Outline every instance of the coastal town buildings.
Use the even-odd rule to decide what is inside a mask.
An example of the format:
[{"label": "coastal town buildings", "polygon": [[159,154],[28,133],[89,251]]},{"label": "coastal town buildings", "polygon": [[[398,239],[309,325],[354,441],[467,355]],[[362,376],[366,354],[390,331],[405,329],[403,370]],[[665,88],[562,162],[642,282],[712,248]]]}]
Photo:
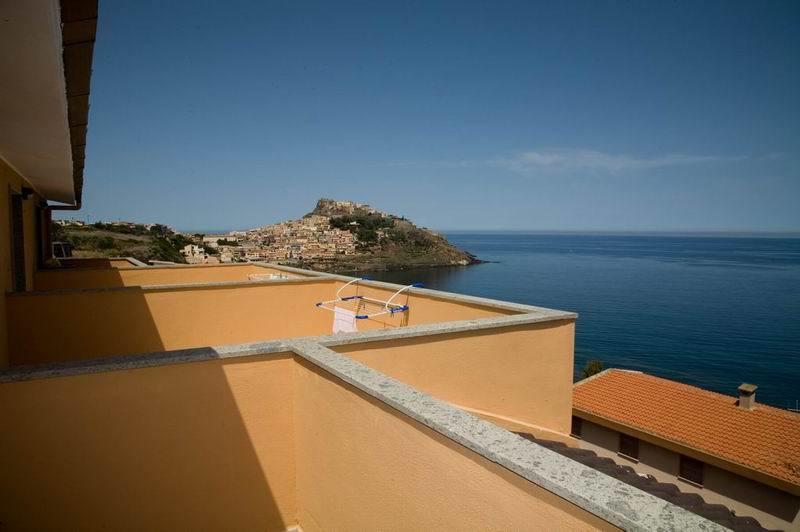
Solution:
[{"label": "coastal town buildings", "polygon": [[[758,523],[718,508],[681,506],[537,444],[545,438],[569,445],[576,314],[571,312],[370,281],[264,263],[149,266],[124,258],[54,260],[49,242],[53,210],[81,208],[90,81],[98,8],[94,0],[32,0],[0,3],[0,182],[0,270],[5,291],[0,298],[0,519],[2,530],[671,530],[762,530]],[[239,235],[245,256],[264,258],[251,240],[276,242],[287,258],[304,257],[308,249],[350,249],[350,238],[313,219]],[[357,302],[366,298],[405,309],[376,317],[350,316],[349,333],[333,334],[337,315],[319,307],[322,301]]]},{"label": "coastal town buildings", "polygon": [[747,384],[741,385],[738,397],[728,396],[635,371],[611,369],[577,383],[574,388],[572,435],[580,439],[581,447],[629,465],[639,472],[664,482],[677,482],[683,492],[700,494],[707,502],[725,505],[741,516],[752,516],[769,529],[800,530],[800,414],[758,403],[755,399],[756,386]]},{"label": "coastal town buildings", "polygon": [[[227,238],[236,240],[237,246],[219,245],[220,249],[231,254],[234,260],[263,261],[275,262],[332,261],[338,256],[355,256],[357,242],[353,232],[331,227],[328,216],[311,215],[298,220],[288,221],[251,230],[239,235],[232,234]],[[349,208],[352,202],[338,202]]]},{"label": "coastal town buildings", "polygon": [[193,244],[188,244],[181,249],[181,254],[185,257],[187,264],[201,264],[205,261],[206,257],[205,249],[201,246]]}]

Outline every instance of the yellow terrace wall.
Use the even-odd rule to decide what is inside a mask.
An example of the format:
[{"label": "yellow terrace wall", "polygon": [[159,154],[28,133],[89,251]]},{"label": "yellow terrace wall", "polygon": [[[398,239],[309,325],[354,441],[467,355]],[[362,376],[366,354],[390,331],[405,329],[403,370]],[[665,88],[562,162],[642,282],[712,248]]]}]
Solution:
[{"label": "yellow terrace wall", "polygon": [[[64,289],[95,288],[109,288],[113,287],[188,284],[242,281],[247,281],[250,274],[264,275],[286,273],[279,270],[257,266],[250,264],[179,266],[169,267],[134,267],[128,262],[126,267],[116,267],[85,269],[59,269],[41,270],[35,273],[35,289],[41,291]],[[295,274],[290,275],[301,277]]]},{"label": "yellow terrace wall", "polygon": [[611,529],[610,525],[355,389],[299,357],[279,354],[114,371],[0,384],[0,426],[6,427],[0,446],[0,521],[9,530],[283,530],[299,524],[304,530],[580,530]]},{"label": "yellow terrace wall", "polygon": [[296,512],[292,391],[294,362],[291,354],[254,357],[235,361],[214,361],[0,384],[0,426],[4,427],[0,445],[0,518],[4,530],[284,530],[294,522]]},{"label": "yellow terrace wall", "polygon": [[[109,258],[99,257],[70,257],[68,258],[62,258],[58,259],[61,268],[78,269],[104,269],[118,267],[113,264],[113,260]],[[130,266],[129,262],[125,261],[129,267]]]},{"label": "yellow terrace wall", "polygon": [[331,530],[580,530],[612,529],[611,525],[480,456],[301,360],[295,369],[295,426],[298,521],[304,531]]},{"label": "yellow terrace wall", "polygon": [[491,329],[340,346],[332,349],[453,405],[472,412],[510,430],[522,430],[548,437],[569,435],[572,404],[573,354],[574,346],[574,321],[565,320]]},{"label": "yellow terrace wall", "polygon": [[333,284],[330,280],[300,283],[277,283],[159,289],[126,288],[20,294],[7,295],[11,365],[86,359],[102,356],[130,354],[322,334],[331,331],[332,316],[315,308],[314,303],[332,291]]},{"label": "yellow terrace wall", "polygon": [[[454,301],[445,297],[436,297],[432,295],[409,292],[401,294],[392,302],[410,307],[407,313],[399,313],[392,316],[379,316],[369,320],[357,320],[358,331],[384,328],[392,328],[442,322],[466,320],[520,314],[518,311],[506,310],[475,304]],[[384,301],[389,300],[396,290],[368,286],[360,286],[357,294]],[[356,294],[356,290],[352,286],[345,289],[340,295],[345,296]],[[336,289],[341,288],[345,283],[341,281],[336,281]]]},{"label": "yellow terrace wall", "polygon": [[[13,291],[12,270],[12,259],[10,197],[11,191],[19,193],[23,187],[31,187],[27,182],[0,158],[0,274],[2,278],[0,285],[4,292]],[[26,280],[28,289],[32,288],[38,253],[38,246],[39,240],[36,231],[36,204],[42,200],[35,194],[28,199],[23,201],[23,217],[25,249]],[[5,297],[0,304],[0,368],[5,367],[9,364],[8,349],[8,332],[6,322],[7,311]]]},{"label": "yellow terrace wall", "polygon": [[[336,297],[337,281],[319,279],[296,282],[280,282],[218,286],[197,285],[164,289],[129,287],[106,289],[39,292],[7,295],[10,363],[16,365],[85,359],[106,356],[261,341],[286,338],[332,334],[333,313],[316,308],[316,302]],[[423,296],[411,296],[411,325],[502,315],[500,311]],[[358,320],[359,330],[385,326],[377,322]]]}]

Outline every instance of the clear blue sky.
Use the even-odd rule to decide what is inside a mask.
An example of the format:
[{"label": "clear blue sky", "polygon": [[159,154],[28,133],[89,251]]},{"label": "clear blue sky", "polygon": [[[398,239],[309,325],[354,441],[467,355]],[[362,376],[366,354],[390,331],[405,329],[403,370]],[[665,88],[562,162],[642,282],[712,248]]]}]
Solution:
[{"label": "clear blue sky", "polygon": [[164,222],[180,229],[249,228],[303,215],[322,196],[362,201],[437,229],[607,230],[799,230],[800,218],[800,2],[428,2],[177,2],[101,0],[92,89],[83,216],[91,221],[121,219]]}]

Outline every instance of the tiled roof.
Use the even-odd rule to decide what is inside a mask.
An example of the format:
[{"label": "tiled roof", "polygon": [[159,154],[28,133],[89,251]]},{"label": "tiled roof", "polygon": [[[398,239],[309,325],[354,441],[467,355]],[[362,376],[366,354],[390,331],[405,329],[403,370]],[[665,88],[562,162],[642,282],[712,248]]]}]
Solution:
[{"label": "tiled roof", "polygon": [[750,411],[737,407],[737,398],[642,373],[622,370],[609,370],[574,385],[573,406],[578,413],[585,412],[696,450],[800,486],[800,414],[756,403],[755,408]]}]

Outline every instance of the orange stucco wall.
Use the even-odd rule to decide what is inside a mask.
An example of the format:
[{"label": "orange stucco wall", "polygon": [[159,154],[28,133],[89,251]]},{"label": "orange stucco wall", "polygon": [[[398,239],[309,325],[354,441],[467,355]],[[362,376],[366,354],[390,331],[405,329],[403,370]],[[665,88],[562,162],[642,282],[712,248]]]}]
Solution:
[{"label": "orange stucco wall", "polygon": [[304,531],[337,530],[578,530],[613,529],[609,524],[463,447],[302,361],[295,369],[295,413],[298,522]]},{"label": "orange stucco wall", "polygon": [[[5,292],[13,290],[12,273],[12,259],[10,197],[12,191],[18,193],[22,187],[31,187],[24,179],[0,159],[0,274],[2,278],[0,282],[0,288]],[[34,195],[23,201],[23,221],[24,229],[26,277],[27,289],[32,287],[38,252],[38,237],[36,233],[36,222],[35,207],[38,197]],[[5,367],[9,364],[8,345],[8,329],[6,320],[7,312],[5,297],[0,303],[0,368]]]},{"label": "orange stucco wall", "polygon": [[[10,364],[15,365],[83,359],[109,355],[129,354],[327,334],[332,333],[333,313],[315,307],[316,302],[334,298],[338,283],[330,280],[234,285],[210,287],[194,286],[166,289],[119,288],[78,291],[56,291],[9,295],[6,299],[8,309]],[[447,321],[498,315],[490,309],[420,297],[413,300],[414,317],[411,324]],[[358,320],[360,329],[369,328],[366,320]],[[48,334],[40,333],[44,324]]]},{"label": "orange stucco wall", "polygon": [[515,327],[342,346],[335,349],[379,371],[457,406],[473,411],[509,429],[542,429],[565,435],[569,433],[571,416],[574,339],[574,321],[560,321],[525,325]]},{"label": "orange stucco wall", "polygon": [[[395,314],[394,316],[379,316],[373,319],[358,321],[359,330],[367,330],[381,328],[391,328],[449,321],[455,321],[518,314],[518,312],[493,308],[474,304],[459,303],[443,298],[411,293],[407,294],[403,293],[392,302],[409,306],[408,312]],[[362,286],[358,288],[358,295],[366,296],[385,301],[392,297],[394,290]],[[349,287],[342,292],[342,296],[352,295],[356,294],[356,289]],[[337,281],[336,286],[337,291],[345,283]]]},{"label": "orange stucco wall", "polygon": [[296,521],[292,387],[294,362],[291,355],[273,355],[233,361],[215,361],[31,381],[0,385],[0,425],[3,429],[0,450],[0,518],[4,530],[284,530]]},{"label": "orange stucco wall", "polygon": [[[211,287],[192,287],[164,290],[145,290],[134,287],[117,289],[8,295],[11,365],[84,359],[116,354],[128,354],[269,340],[282,338],[322,334],[331,331],[332,316],[317,309],[314,303],[332,292],[333,284],[328,281],[302,283],[284,283]],[[47,328],[47,334],[40,334],[43,323]]]},{"label": "orange stucco wall", "polygon": [[35,289],[43,291],[61,289],[98,288],[130,286],[141,286],[243,281],[247,281],[250,274],[276,274],[284,272],[270,268],[265,268],[249,264],[160,267],[133,267],[127,262],[128,267],[88,269],[41,270],[35,274]]},{"label": "orange stucco wall", "polygon": [[0,426],[5,428],[0,443],[0,522],[9,530],[284,530],[298,524],[305,530],[537,529],[546,530],[610,529],[610,525],[363,394],[296,356],[277,354],[234,360],[220,360],[0,384]]},{"label": "orange stucco wall", "polygon": [[71,257],[67,258],[61,258],[57,260],[61,268],[80,269],[104,269],[113,268],[112,259],[101,257]]},{"label": "orange stucco wall", "polygon": [[0,522],[9,530],[284,530],[298,524],[305,530],[517,530],[521,529],[564,530],[611,529],[610,525],[358,391],[298,357],[280,354],[190,363],[0,384],[0,426],[5,428],[0,447]]}]

